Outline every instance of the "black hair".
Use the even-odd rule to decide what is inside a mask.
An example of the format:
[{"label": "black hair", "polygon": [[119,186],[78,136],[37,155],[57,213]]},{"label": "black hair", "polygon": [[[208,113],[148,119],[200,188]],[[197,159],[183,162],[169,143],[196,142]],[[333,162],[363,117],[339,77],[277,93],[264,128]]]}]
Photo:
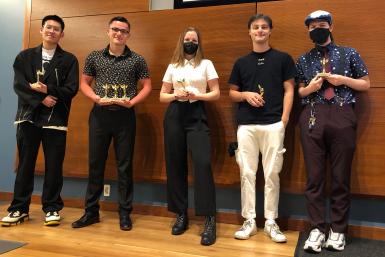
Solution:
[{"label": "black hair", "polygon": [[271,30],[273,27],[272,19],[267,15],[261,14],[256,14],[254,15],[249,18],[248,25],[248,29],[250,29],[252,23],[257,20],[262,19],[267,22]]},{"label": "black hair", "polygon": [[114,17],[110,20],[108,24],[110,25],[112,22],[117,21],[122,22],[127,24],[130,31],[131,26],[129,22],[125,17],[121,16],[116,16]]},{"label": "black hair", "polygon": [[42,21],[42,27],[44,27],[44,26],[46,22],[46,21],[51,20],[58,22],[61,26],[62,31],[64,31],[65,26],[64,22],[62,18],[56,15],[48,15],[44,17]]}]

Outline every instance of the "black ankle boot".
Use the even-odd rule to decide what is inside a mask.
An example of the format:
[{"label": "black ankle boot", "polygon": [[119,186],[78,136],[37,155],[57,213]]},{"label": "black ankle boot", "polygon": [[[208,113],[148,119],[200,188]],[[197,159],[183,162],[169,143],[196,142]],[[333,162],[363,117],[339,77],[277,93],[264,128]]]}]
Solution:
[{"label": "black ankle boot", "polygon": [[216,221],[215,216],[206,216],[204,230],[201,236],[201,244],[206,246],[214,244],[216,240]]},{"label": "black ankle boot", "polygon": [[182,234],[187,230],[188,226],[188,217],[186,213],[182,213],[184,214],[178,214],[176,220],[176,221],[173,226],[171,231],[172,235],[178,235]]}]

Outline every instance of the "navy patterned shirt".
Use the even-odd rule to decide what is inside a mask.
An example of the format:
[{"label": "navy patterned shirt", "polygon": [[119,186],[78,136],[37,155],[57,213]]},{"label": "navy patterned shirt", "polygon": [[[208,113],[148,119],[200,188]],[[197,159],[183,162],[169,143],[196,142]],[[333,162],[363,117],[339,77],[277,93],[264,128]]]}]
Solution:
[{"label": "navy patterned shirt", "polygon": [[[95,82],[94,89],[95,93],[101,97],[106,97],[106,92],[108,97],[120,97],[125,96],[131,98],[135,97],[137,93],[137,82],[142,79],[149,78],[149,73],[147,65],[143,57],[131,50],[126,46],[123,54],[117,57],[110,54],[109,51],[109,45],[104,49],[91,52],[86,59],[83,72],[84,74],[95,78]],[[103,88],[106,84],[108,88]]]},{"label": "navy patterned shirt", "polygon": [[[357,51],[353,48],[338,46],[333,43],[326,46],[329,57],[331,72],[333,74],[338,74],[356,79],[368,75],[367,68]],[[297,83],[304,83],[306,87],[314,77],[323,70],[321,62],[323,58],[323,54],[321,49],[314,48],[297,59],[296,65],[297,71]],[[324,91],[327,86],[325,82],[319,90],[303,98],[302,101],[303,106],[312,102],[323,104],[338,104],[342,105],[354,103],[355,101],[355,91],[349,87],[345,85],[334,87],[335,97],[330,100],[326,100],[324,97]]]}]

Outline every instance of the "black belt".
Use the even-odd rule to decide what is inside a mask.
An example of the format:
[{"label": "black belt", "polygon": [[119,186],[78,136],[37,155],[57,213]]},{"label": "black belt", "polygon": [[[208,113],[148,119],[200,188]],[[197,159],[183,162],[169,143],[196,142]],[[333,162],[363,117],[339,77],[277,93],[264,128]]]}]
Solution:
[{"label": "black belt", "polygon": [[115,111],[126,110],[127,108],[117,105],[106,105],[104,106],[95,104],[95,108],[99,108],[103,110],[111,111]]}]

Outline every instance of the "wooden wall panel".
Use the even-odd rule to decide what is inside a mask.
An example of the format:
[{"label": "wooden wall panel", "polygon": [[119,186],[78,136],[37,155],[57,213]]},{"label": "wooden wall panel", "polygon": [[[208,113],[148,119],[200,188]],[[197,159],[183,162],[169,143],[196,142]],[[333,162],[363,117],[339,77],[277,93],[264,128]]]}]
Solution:
[{"label": "wooden wall panel", "polygon": [[[227,152],[228,143],[235,140],[235,128],[233,122],[233,105],[228,97],[227,80],[233,64],[236,58],[249,52],[251,47],[247,31],[247,21],[250,16],[255,13],[255,4],[242,4],[244,5],[222,6],[205,8],[129,13],[122,14],[128,18],[132,26],[131,36],[128,42],[130,48],[143,55],[148,62],[154,88],[149,98],[137,107],[137,133],[134,158],[135,178],[140,180],[165,181],[165,174],[163,150],[163,117],[166,104],[161,104],[158,99],[161,81],[170,59],[180,33],[186,26],[196,26],[201,30],[206,57],[212,60],[219,74],[222,93],[221,101],[207,104],[207,108],[212,132],[213,156],[213,167],[217,183],[225,185],[237,184],[239,180],[239,173],[234,158],[229,158]],[[65,156],[64,172],[66,176],[87,177],[88,173],[87,163],[88,157],[88,115],[92,104],[80,92],[74,100],[70,118],[66,157]],[[79,17],[73,17],[65,18],[66,25],[65,36],[61,42],[62,47],[77,55],[82,69],[86,57],[91,51],[105,47],[108,43],[106,22],[116,14]],[[39,44],[41,40],[39,32],[41,20],[35,20],[31,22],[30,47]],[[111,147],[106,169],[106,178],[116,178],[115,157]],[[36,169],[41,173],[44,169],[44,161],[40,152]]]},{"label": "wooden wall panel", "polygon": [[[129,10],[122,14],[130,20],[132,27],[132,33],[127,45],[135,51],[143,55],[149,64],[154,89],[149,98],[137,107],[137,132],[134,162],[134,171],[136,180],[165,181],[165,172],[163,150],[163,115],[167,105],[159,102],[158,98],[161,81],[176,43],[179,33],[187,26],[196,26],[201,30],[206,58],[212,59],[220,77],[221,98],[218,102],[206,104],[211,131],[213,166],[216,184],[228,186],[239,185],[239,170],[234,158],[229,157],[227,151],[228,143],[235,140],[236,126],[234,122],[234,106],[228,96],[227,80],[234,61],[251,50],[251,44],[247,31],[247,20],[255,11],[255,4],[235,5],[201,8],[147,12],[137,12]],[[378,24],[380,17],[384,16],[385,5],[378,1],[367,1],[359,0],[350,4],[349,12],[345,12],[345,0],[324,0],[315,2],[303,0],[290,0],[258,4],[258,11],[271,15],[275,26],[272,37],[272,46],[288,52],[295,58],[312,47],[303,23],[304,17],[313,10],[323,8],[333,13],[335,22],[334,37],[338,43],[355,47],[361,53],[369,68],[373,88],[367,93],[360,94],[356,109],[359,118],[358,137],[358,144],[352,176],[352,192],[358,194],[385,196],[385,177],[381,175],[385,167],[382,161],[385,157],[384,144],[385,112],[381,106],[385,99],[385,80],[382,75],[385,62],[384,45],[384,34],[380,33]],[[107,21],[116,14],[112,7],[103,7],[103,11],[94,7],[92,16],[86,16],[73,10],[65,11],[66,35],[61,44],[66,49],[76,54],[82,69],[85,57],[91,50],[104,48],[108,42],[107,33]],[[66,176],[87,177],[88,143],[88,115],[92,104],[80,92],[75,99],[71,113],[64,171]],[[299,131],[296,120],[301,110],[297,100],[287,131],[285,142],[286,151],[284,166],[281,176],[282,191],[298,193],[304,192],[305,172],[302,152],[299,139]],[[40,43],[40,20],[32,20],[30,27],[30,47]],[[106,178],[116,179],[115,156],[111,150],[106,169]],[[36,170],[44,171],[44,162],[40,152]],[[263,185],[263,175],[260,171],[257,177],[258,185],[261,189]],[[83,9],[83,3],[72,3],[71,8]],[[355,21],[350,17],[368,17],[372,18]],[[32,0],[36,4],[45,0]],[[374,15],[371,10],[378,10]],[[35,18],[42,16],[35,13]]]},{"label": "wooden wall panel", "polygon": [[[352,192],[358,194],[385,196],[385,179],[384,175],[385,165],[382,161],[385,157],[385,124],[384,120],[385,112],[382,106],[385,99],[385,79],[384,75],[385,59],[385,36],[379,25],[385,14],[385,4],[380,1],[370,1],[364,0],[350,1],[347,10],[346,1],[324,0],[317,1],[297,0],[257,3],[257,12],[272,16],[274,28],[271,40],[273,46],[289,53],[296,59],[303,53],[313,47],[308,35],[307,29],[304,24],[304,19],[310,12],[320,9],[326,10],[332,13],[334,22],[333,36],[337,44],[349,46],[356,48],[363,58],[369,68],[372,89],[368,92],[358,94],[358,102],[355,109],[359,124],[357,133],[358,141],[352,172]],[[285,136],[294,139],[293,144],[288,145],[293,152],[288,154],[284,165],[289,167],[282,172],[281,180],[284,190],[291,192],[302,192],[305,185],[305,172],[302,151],[300,144],[298,127],[295,123],[294,134],[289,133]],[[301,108],[297,105],[291,116],[298,117]]]},{"label": "wooden wall panel", "polygon": [[130,0],[126,1],[116,0],[107,0],[109,1],[101,0],[32,0],[32,14],[31,16],[32,20],[41,20],[45,16],[51,14],[56,14],[62,17],[71,17],[80,16],[110,14],[112,13],[117,14],[131,12],[145,12],[149,11],[149,0]]}]

